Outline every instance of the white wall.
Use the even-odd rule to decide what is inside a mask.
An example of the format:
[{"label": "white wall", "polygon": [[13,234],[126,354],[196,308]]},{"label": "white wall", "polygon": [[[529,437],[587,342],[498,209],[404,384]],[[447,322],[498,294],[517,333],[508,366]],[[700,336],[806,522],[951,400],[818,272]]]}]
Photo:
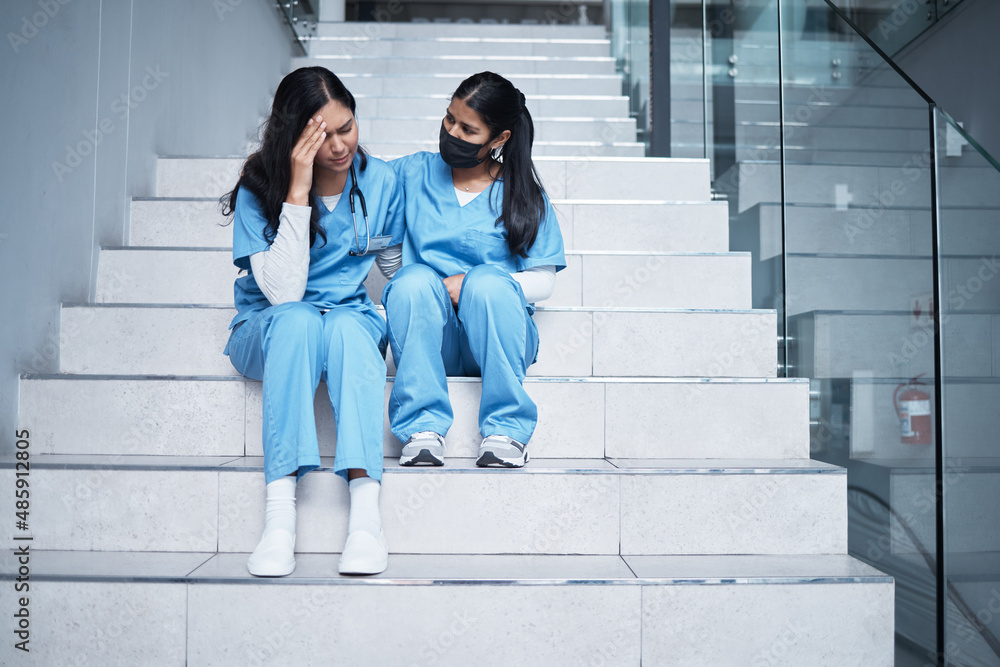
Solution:
[{"label": "white wall", "polygon": [[294,53],[289,32],[268,0],[5,0],[0,5],[0,73],[5,99],[0,112],[0,285],[0,454],[12,448],[16,420],[18,372],[57,372],[58,368],[59,304],[92,299],[99,246],[125,244],[129,197],[154,195],[156,155],[240,155]]}]

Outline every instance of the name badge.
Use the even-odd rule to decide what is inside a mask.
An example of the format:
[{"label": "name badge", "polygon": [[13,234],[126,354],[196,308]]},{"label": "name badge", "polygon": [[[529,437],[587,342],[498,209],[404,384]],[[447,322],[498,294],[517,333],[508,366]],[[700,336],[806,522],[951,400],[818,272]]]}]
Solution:
[{"label": "name badge", "polygon": [[374,236],[370,238],[369,252],[378,252],[390,246],[392,238],[391,236],[384,235],[382,236]]}]

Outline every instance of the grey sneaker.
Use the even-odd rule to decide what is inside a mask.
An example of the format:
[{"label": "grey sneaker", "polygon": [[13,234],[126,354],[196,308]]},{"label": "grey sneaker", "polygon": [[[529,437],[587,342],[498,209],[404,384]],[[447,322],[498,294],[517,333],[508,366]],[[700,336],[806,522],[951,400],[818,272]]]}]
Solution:
[{"label": "grey sneaker", "polygon": [[444,437],[432,431],[423,431],[412,434],[403,447],[399,463],[403,466],[412,466],[418,464],[428,464],[436,466],[442,466],[444,462]]},{"label": "grey sneaker", "polygon": [[490,435],[483,439],[479,451],[479,456],[476,462],[477,466],[484,467],[491,465],[498,465],[511,468],[524,466],[528,460],[526,445],[506,436],[496,435]]}]

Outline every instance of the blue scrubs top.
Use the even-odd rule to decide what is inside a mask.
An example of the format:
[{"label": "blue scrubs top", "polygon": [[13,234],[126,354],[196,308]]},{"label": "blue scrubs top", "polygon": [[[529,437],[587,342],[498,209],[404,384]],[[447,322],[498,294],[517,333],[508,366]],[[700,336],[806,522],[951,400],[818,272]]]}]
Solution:
[{"label": "blue scrubs top", "polygon": [[505,226],[495,224],[502,210],[503,182],[499,180],[466,205],[460,207],[455,191],[451,170],[438,153],[420,152],[394,160],[390,163],[398,175],[405,195],[406,226],[402,257],[404,266],[416,262],[430,266],[443,278],[468,272],[472,267],[482,264],[493,264],[513,273],[537,266],[554,265],[557,271],[566,267],[563,241],[555,213],[548,198],[544,196],[545,209],[534,244],[528,250],[528,257],[513,256],[509,250]]},{"label": "blue scrubs top", "polygon": [[[320,210],[320,222],[327,236],[326,244],[318,234],[310,252],[310,262],[306,290],[302,300],[324,310],[345,304],[374,306],[363,284],[374,263],[375,252],[356,258],[347,254],[356,247],[354,226],[348,199],[351,182],[349,175],[342,196],[332,212],[318,199],[316,203]],[[230,329],[256,312],[272,305],[260,289],[252,273],[249,256],[271,247],[264,236],[267,220],[259,201],[250,191],[240,186],[235,206],[233,251],[234,265],[249,272],[235,281],[234,295],[237,314],[230,324]],[[403,243],[405,224],[402,191],[395,172],[385,161],[368,156],[366,169],[361,171],[359,154],[353,159],[360,190],[365,195],[371,236],[387,235],[392,237],[390,246]],[[365,246],[365,226],[360,203],[355,195],[357,231],[362,251]]]}]

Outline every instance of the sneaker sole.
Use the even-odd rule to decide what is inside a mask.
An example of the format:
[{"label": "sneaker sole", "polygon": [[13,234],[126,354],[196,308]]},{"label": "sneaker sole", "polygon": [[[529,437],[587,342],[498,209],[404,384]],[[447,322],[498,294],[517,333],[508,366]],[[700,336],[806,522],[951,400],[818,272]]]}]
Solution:
[{"label": "sneaker sole", "polygon": [[282,577],[290,575],[295,570],[295,561],[293,559],[282,568],[263,568],[255,570],[248,564],[247,569],[250,574],[255,577],[268,578]]},{"label": "sneaker sole", "polygon": [[504,459],[499,457],[491,451],[486,451],[480,455],[475,464],[480,467],[487,467],[491,465],[497,465],[508,468],[519,468],[524,466],[528,461],[528,457],[527,452],[524,452],[522,457],[515,459]]},{"label": "sneaker sole", "polygon": [[342,575],[371,575],[380,574],[387,569],[388,561],[386,560],[375,565],[366,567],[353,563],[338,566],[338,572]]},{"label": "sneaker sole", "polygon": [[432,453],[429,449],[423,448],[415,455],[409,456],[401,455],[399,462],[401,466],[413,466],[419,464],[428,464],[434,466],[442,466],[444,462],[443,459]]}]

